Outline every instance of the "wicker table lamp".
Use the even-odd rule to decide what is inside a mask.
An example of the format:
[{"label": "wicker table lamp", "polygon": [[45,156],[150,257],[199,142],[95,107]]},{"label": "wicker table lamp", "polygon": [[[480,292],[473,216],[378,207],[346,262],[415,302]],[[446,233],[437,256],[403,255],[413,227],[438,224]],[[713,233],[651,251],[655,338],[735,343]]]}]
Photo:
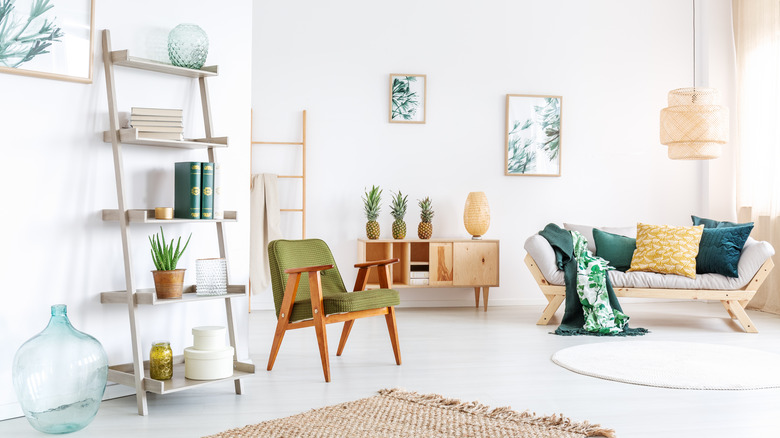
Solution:
[{"label": "wicker table lamp", "polygon": [[490,212],[487,198],[484,192],[472,192],[468,194],[464,209],[464,224],[468,233],[472,235],[472,240],[479,240],[488,230],[490,223]]}]

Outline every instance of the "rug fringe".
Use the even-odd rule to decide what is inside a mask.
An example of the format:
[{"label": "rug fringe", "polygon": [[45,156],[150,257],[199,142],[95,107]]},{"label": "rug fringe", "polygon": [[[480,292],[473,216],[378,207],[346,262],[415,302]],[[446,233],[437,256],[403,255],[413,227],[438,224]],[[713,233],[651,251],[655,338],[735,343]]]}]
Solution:
[{"label": "rug fringe", "polygon": [[583,434],[588,437],[595,437],[602,436],[608,438],[616,438],[615,431],[611,429],[603,428],[598,424],[592,424],[587,421],[575,422],[561,414],[555,414],[547,416],[537,416],[535,412],[525,411],[521,413],[515,411],[510,407],[491,408],[475,401],[463,402],[457,399],[448,398],[438,394],[423,394],[408,391],[398,388],[382,389],[377,392],[381,395],[435,407],[451,409],[466,413],[477,414],[496,419],[521,421],[532,424],[555,427],[564,431]]}]

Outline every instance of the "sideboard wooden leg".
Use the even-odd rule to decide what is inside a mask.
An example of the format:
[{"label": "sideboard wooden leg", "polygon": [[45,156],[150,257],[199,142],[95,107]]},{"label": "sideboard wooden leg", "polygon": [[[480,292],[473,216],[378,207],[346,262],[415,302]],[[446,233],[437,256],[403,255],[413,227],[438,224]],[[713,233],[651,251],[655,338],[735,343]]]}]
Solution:
[{"label": "sideboard wooden leg", "polygon": [[475,287],[474,289],[475,293],[475,306],[478,310],[479,306],[480,293],[480,289],[479,287]]},{"label": "sideboard wooden leg", "polygon": [[483,300],[484,310],[486,313],[488,306],[488,301],[489,291],[489,287],[482,287],[483,293]]}]

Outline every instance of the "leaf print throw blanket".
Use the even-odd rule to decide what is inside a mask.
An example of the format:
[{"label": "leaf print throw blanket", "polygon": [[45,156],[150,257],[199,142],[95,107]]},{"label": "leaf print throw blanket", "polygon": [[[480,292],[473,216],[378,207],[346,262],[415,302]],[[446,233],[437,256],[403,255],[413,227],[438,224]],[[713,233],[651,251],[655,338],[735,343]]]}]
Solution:
[{"label": "leaf print throw blanket", "polygon": [[555,330],[555,334],[566,336],[579,335],[610,336],[630,336],[643,335],[649,331],[643,328],[628,328],[629,317],[623,313],[607,274],[608,270],[612,269],[604,259],[594,256],[588,251],[586,239],[578,232],[565,230],[554,224],[548,224],[539,234],[549,241],[555,252],[558,268],[564,271],[566,289],[565,310],[561,325]]}]

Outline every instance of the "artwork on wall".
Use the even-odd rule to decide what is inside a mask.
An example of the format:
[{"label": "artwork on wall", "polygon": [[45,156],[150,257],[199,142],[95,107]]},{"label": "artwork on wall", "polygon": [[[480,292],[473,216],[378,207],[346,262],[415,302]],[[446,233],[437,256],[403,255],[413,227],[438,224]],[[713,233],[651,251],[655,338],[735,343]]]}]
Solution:
[{"label": "artwork on wall", "polygon": [[426,75],[412,74],[390,74],[390,110],[389,119],[390,123],[419,123],[424,124],[426,117],[426,90],[427,82]]},{"label": "artwork on wall", "polygon": [[92,83],[93,34],[94,30],[94,0],[0,0],[0,72],[45,78],[86,83]]},{"label": "artwork on wall", "polygon": [[544,96],[507,94],[506,99],[506,132],[505,155],[505,175],[552,176],[560,176],[561,158],[560,149],[562,96]]}]

